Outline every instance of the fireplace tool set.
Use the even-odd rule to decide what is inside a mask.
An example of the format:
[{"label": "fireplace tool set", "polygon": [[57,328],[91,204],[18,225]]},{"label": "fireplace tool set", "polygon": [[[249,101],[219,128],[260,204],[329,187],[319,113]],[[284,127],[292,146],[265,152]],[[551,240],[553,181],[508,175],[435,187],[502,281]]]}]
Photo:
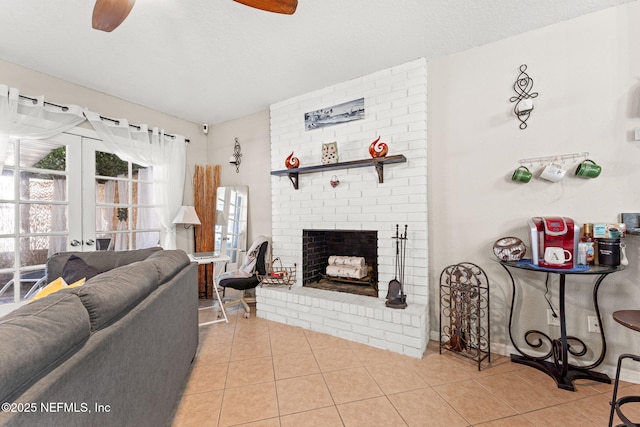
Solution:
[{"label": "fireplace tool set", "polygon": [[394,238],[396,242],[395,273],[395,277],[389,283],[385,306],[390,308],[403,309],[407,307],[406,298],[404,291],[404,280],[405,264],[407,235],[407,225],[404,226],[404,234],[399,234],[399,226],[397,223],[396,228],[396,235]]}]

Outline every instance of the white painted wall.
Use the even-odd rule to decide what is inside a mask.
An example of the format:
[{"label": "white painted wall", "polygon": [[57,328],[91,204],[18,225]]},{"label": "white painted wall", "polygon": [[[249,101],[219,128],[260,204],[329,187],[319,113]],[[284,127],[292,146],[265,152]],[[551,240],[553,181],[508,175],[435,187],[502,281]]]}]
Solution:
[{"label": "white painted wall", "polygon": [[[271,186],[269,177],[270,169],[270,160],[269,111],[265,110],[242,118],[218,124],[211,127],[208,137],[208,163],[221,165],[221,186],[247,185],[249,189],[248,222],[248,247],[258,235],[271,236]],[[240,144],[242,154],[240,167],[237,173],[234,165],[229,164],[229,158],[233,153],[236,136]]]},{"label": "white painted wall", "polygon": [[[637,188],[640,178],[640,141],[633,141],[632,129],[640,126],[640,55],[637,48],[640,37],[640,2],[633,2],[429,62],[428,138],[430,143],[429,177],[430,267],[431,293],[437,292],[439,274],[448,265],[462,261],[476,262],[485,269],[491,281],[492,342],[508,345],[507,322],[511,286],[506,273],[492,258],[492,245],[500,236],[515,235],[528,242],[526,222],[531,216],[560,215],[573,218],[579,222],[616,222],[619,213],[640,211],[640,193]],[[631,265],[627,270],[608,277],[600,291],[601,312],[609,346],[607,362],[610,366],[621,352],[640,353],[638,335],[613,322],[611,315],[614,310],[637,308],[640,300],[640,235],[626,238]],[[561,154],[585,151],[603,167],[602,175],[593,181],[574,178],[575,164],[567,162],[568,176],[560,183],[550,183],[535,178],[528,184],[515,184],[509,180],[520,159]],[[569,334],[585,335],[597,350],[597,335],[587,333],[587,315],[593,312],[590,302],[592,279],[575,281],[567,289]],[[526,291],[520,306],[524,324],[547,330],[541,273],[516,273]],[[525,64],[539,94],[526,130],[520,130],[509,101],[520,64]],[[437,330],[437,298],[432,298],[432,330]],[[523,326],[515,336],[522,337]]]}]

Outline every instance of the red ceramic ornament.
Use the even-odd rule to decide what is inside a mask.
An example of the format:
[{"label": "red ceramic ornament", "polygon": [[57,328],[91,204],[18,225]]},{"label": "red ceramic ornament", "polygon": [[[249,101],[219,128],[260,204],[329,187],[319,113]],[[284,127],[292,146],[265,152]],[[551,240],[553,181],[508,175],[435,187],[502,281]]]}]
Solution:
[{"label": "red ceramic ornament", "polygon": [[369,152],[372,158],[375,158],[382,157],[386,156],[388,152],[388,148],[387,144],[381,141],[380,142],[380,137],[379,137],[371,143],[369,147]]},{"label": "red ceramic ornament", "polygon": [[300,163],[299,159],[293,156],[294,152],[293,152],[286,158],[285,163],[285,165],[287,169],[299,168]]}]

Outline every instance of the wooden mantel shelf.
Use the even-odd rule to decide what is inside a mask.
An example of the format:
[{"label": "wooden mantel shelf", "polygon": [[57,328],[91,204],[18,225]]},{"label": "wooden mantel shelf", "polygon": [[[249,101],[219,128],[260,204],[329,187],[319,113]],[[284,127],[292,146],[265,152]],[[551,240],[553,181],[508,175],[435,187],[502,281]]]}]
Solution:
[{"label": "wooden mantel shelf", "polygon": [[396,155],[392,156],[383,157],[328,164],[323,164],[297,168],[272,171],[270,175],[280,176],[287,175],[296,190],[299,188],[298,181],[299,175],[303,174],[342,169],[367,167],[374,166],[378,175],[378,182],[383,183],[383,164],[404,163],[408,160],[404,155]]}]

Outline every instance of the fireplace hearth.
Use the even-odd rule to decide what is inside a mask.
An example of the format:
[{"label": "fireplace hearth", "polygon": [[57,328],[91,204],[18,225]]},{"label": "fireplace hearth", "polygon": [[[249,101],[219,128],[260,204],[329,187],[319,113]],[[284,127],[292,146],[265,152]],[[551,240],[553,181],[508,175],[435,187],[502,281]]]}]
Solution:
[{"label": "fireplace hearth", "polygon": [[[378,297],[377,231],[349,230],[303,230],[302,250],[303,256],[303,286],[367,296]],[[360,257],[364,258],[367,274],[362,278],[334,277],[327,274],[327,267],[331,256]]]}]

